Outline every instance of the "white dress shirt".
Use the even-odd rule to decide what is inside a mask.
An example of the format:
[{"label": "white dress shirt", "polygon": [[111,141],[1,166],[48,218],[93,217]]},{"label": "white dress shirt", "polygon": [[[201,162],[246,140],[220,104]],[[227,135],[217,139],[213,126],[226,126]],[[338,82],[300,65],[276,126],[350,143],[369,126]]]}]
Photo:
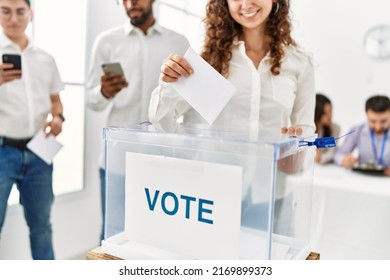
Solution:
[{"label": "white dress shirt", "polygon": [[[158,84],[161,66],[164,60],[172,53],[184,54],[189,46],[189,42],[184,36],[155,24],[147,30],[146,36],[139,28],[135,27],[129,23],[101,33],[96,40],[93,48],[88,80],[87,87],[87,103],[88,107],[96,111],[101,111],[110,106],[106,126],[131,126],[148,120],[148,110],[151,92]],[[123,69],[125,77],[129,84],[127,88],[122,89],[114,98],[110,99],[105,98],[101,92],[101,77],[103,74],[101,64],[110,62],[119,62]],[[104,167],[104,148],[102,144],[100,159],[100,166]]]},{"label": "white dress shirt", "polygon": [[[96,40],[93,49],[91,63],[87,87],[87,103],[90,108],[97,111],[103,110],[111,105],[107,122],[108,126],[124,126],[137,124],[148,119],[148,108],[150,100],[150,94],[157,85],[161,67],[163,61],[171,53],[175,53],[184,54],[189,46],[188,40],[180,34],[162,27],[156,24],[149,28],[146,36],[139,28],[132,26],[130,22],[126,24],[107,31],[101,34]],[[122,89],[114,98],[110,99],[105,98],[101,92],[101,77],[103,74],[100,64],[109,62],[119,62],[124,70],[124,74],[129,84],[127,88]]]},{"label": "white dress shirt", "polygon": [[[272,75],[269,55],[263,58],[257,70],[245,51],[244,42],[238,41],[233,51],[230,64],[228,80],[237,88],[236,92],[213,124],[213,128],[231,131],[247,131],[251,140],[256,138],[260,129],[272,129],[291,126],[296,127],[301,127],[306,135],[313,134],[315,129],[314,119],[315,97],[314,69],[311,57],[293,47],[285,47],[285,56],[282,61],[281,72],[278,76]],[[180,116],[184,115],[183,121],[187,123],[206,124],[205,120],[193,109],[166,83],[162,83],[153,91],[149,111],[149,118],[151,122],[160,124],[163,128],[171,126]]]},{"label": "white dress shirt", "polygon": [[47,117],[51,110],[51,101],[50,96],[59,94],[60,91],[64,89],[64,85],[61,80],[56,64],[52,56],[37,47],[30,41],[27,47],[22,52],[18,45],[14,43],[0,30],[0,55],[7,54],[17,54],[21,55],[22,65],[22,78],[4,84],[0,86],[0,136],[15,138],[29,138],[36,134],[38,130],[43,128],[46,123]]}]

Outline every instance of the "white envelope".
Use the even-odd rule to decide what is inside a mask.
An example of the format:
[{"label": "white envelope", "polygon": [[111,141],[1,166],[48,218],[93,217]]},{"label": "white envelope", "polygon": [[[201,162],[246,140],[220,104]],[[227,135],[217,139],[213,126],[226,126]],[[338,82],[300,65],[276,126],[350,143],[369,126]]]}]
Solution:
[{"label": "white envelope", "polygon": [[194,70],[194,73],[187,78],[182,76],[177,82],[169,84],[210,124],[212,124],[227,104],[237,89],[191,48],[189,48],[185,53],[184,57]]},{"label": "white envelope", "polygon": [[27,147],[29,149],[48,164],[52,163],[53,159],[58,152],[63,146],[61,143],[59,143],[53,135],[46,136],[43,130],[39,130],[39,132],[28,142]]}]

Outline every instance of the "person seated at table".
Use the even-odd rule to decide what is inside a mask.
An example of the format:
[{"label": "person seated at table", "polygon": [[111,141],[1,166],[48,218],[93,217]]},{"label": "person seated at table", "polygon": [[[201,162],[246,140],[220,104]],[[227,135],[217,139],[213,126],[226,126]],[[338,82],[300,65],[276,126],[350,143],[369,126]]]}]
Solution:
[{"label": "person seated at table", "polygon": [[[332,104],[329,98],[324,95],[320,93],[317,93],[316,96],[315,119],[316,131],[315,131],[318,135],[318,137],[338,137],[340,133],[340,126],[332,122]],[[329,148],[327,149],[317,149],[316,152],[315,160],[317,163],[324,164],[332,162],[336,149],[334,148]]]},{"label": "person seated at table", "polygon": [[[383,167],[385,175],[390,176],[390,139],[389,135],[390,121],[390,101],[389,97],[382,95],[376,95],[371,97],[366,101],[365,110],[366,110],[367,122],[352,128],[355,132],[348,136],[342,146],[336,153],[334,158],[334,162],[347,168],[351,168],[358,164],[364,164],[368,166],[379,167]],[[359,156],[357,157],[352,153],[356,149],[358,150]]]}]

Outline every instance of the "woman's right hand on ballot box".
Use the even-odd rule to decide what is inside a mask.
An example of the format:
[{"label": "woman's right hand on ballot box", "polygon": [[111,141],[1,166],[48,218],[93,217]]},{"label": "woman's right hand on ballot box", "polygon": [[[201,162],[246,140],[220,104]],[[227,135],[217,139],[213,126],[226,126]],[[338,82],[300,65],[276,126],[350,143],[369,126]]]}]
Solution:
[{"label": "woman's right hand on ballot box", "polygon": [[181,77],[183,76],[185,77],[189,77],[193,72],[193,70],[189,63],[181,56],[173,54],[170,54],[164,61],[163,65],[161,66],[161,70],[160,79],[163,81],[168,83],[175,82]]}]

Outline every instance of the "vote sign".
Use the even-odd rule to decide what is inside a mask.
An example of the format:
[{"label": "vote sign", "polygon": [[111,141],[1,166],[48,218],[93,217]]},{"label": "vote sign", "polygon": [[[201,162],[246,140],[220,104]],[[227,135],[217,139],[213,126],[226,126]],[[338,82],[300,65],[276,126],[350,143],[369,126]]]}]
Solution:
[{"label": "vote sign", "polygon": [[222,164],[159,156],[133,153],[126,153],[126,198],[125,221],[125,233],[126,239],[180,254],[187,257],[198,259],[238,259],[241,209],[242,167]]}]

